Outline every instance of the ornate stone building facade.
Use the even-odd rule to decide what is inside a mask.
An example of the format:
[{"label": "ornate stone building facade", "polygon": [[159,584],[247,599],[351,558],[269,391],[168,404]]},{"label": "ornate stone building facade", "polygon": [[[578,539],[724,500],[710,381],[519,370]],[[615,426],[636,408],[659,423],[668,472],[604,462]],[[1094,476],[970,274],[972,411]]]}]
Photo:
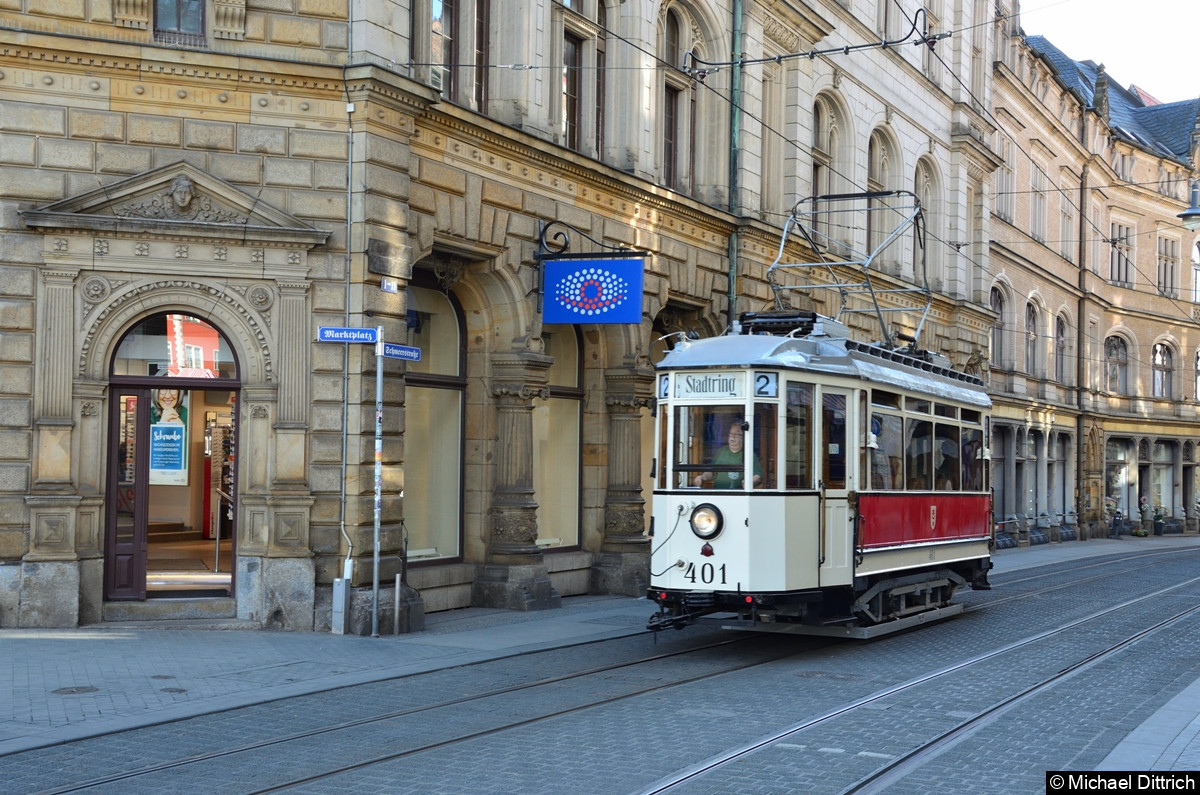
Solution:
[{"label": "ornate stone building facade", "polygon": [[[1021,541],[1109,535],[1117,525],[1159,515],[1169,530],[1197,529],[1196,457],[1200,347],[1197,324],[1197,238],[1176,217],[1187,207],[1188,185],[1196,178],[1200,127],[1200,100],[1161,104],[1137,87],[1123,88],[1094,61],[1074,61],[1041,36],[1024,36],[1018,14],[997,18],[993,105],[997,128],[995,149],[1005,161],[997,172],[992,206],[989,302],[995,314],[990,357],[990,382],[995,408],[992,454],[997,517],[1012,538]],[[1010,13],[1020,4],[1001,3],[1001,12]]]},{"label": "ornate stone building facade", "polygon": [[[993,47],[983,0],[744,3],[672,0],[284,2],[214,0],[206,4],[45,0],[0,1],[0,626],[67,626],[139,615],[220,615],[275,628],[329,629],[337,579],[351,587],[350,631],[363,632],[376,603],[388,629],[398,576],[405,617],[472,604],[543,610],[576,593],[641,594],[648,580],[646,514],[652,446],[652,367],[671,331],[718,334],[737,313],[771,306],[767,269],[779,254],[780,232],[795,202],[815,194],[902,190],[922,199],[928,226],[925,255],[906,237],[880,266],[885,287],[911,288],[925,266],[935,295],[920,341],[963,367],[982,366],[993,321],[987,224],[996,127],[990,115]],[[573,253],[621,247],[646,254],[641,324],[567,326],[541,322],[539,254],[555,231],[566,235]],[[163,535],[198,533],[213,547],[213,571],[186,577]],[[423,352],[420,361],[398,361],[319,330],[365,328]],[[880,230],[853,224],[832,231],[831,247],[866,248]],[[898,313],[894,331],[915,333],[920,317]],[[810,261],[815,254],[790,243],[783,257]],[[163,608],[162,592],[194,597]],[[795,299],[831,311],[822,294]]]}]

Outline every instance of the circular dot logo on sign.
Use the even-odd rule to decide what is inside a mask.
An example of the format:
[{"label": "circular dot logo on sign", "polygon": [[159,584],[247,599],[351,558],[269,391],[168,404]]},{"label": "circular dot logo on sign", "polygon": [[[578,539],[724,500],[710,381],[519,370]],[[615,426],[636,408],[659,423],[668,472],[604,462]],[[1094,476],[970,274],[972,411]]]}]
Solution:
[{"label": "circular dot logo on sign", "polygon": [[581,315],[598,315],[620,306],[629,297],[629,288],[625,279],[603,268],[585,268],[565,276],[559,281],[554,292],[556,300],[564,307]]}]

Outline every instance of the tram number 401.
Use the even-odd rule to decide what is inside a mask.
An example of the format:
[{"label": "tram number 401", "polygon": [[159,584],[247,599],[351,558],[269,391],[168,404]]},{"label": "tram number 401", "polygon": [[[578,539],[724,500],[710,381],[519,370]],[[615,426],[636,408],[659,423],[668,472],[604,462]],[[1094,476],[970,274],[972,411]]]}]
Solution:
[{"label": "tram number 401", "polygon": [[698,570],[694,563],[689,563],[684,574],[684,578],[693,583],[700,582],[704,584],[718,584],[722,585],[726,584],[726,567],[723,563],[720,567],[716,567],[711,563],[703,563]]}]

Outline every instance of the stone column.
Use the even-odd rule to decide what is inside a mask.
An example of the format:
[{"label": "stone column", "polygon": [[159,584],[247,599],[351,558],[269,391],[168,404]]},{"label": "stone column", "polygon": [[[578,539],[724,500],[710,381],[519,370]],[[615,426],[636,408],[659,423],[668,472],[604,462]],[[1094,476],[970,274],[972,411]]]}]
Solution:
[{"label": "stone column", "polygon": [[551,585],[542,555],[535,542],[537,537],[536,502],[533,486],[533,399],[549,397],[546,377],[551,358],[530,352],[499,356],[494,359],[496,378],[491,391],[497,407],[497,429],[494,488],[489,519],[490,537],[486,563],[480,567],[473,586],[472,601],[473,605],[521,610],[532,610],[559,607],[562,599]]},{"label": "stone column", "polygon": [[39,352],[37,385],[34,390],[34,408],[37,454],[34,458],[35,466],[33,490],[37,492],[74,492],[71,477],[71,459],[73,420],[73,359],[77,349],[74,331],[74,281],[79,272],[78,268],[48,267],[41,272],[43,282],[38,314],[37,333]]},{"label": "stone column", "polygon": [[649,558],[650,540],[645,534],[645,500],[642,494],[643,461],[641,432],[642,410],[653,405],[653,373],[647,368],[606,373],[608,395],[606,402],[609,414],[608,483],[606,496],[604,537],[600,551],[593,563],[590,586],[591,592],[642,596],[649,584]]},{"label": "stone column", "polygon": [[[273,488],[308,491],[307,466],[309,459],[305,448],[308,427],[311,333],[308,327],[310,315],[307,304],[308,284],[303,282],[291,283],[280,282],[276,326],[278,349],[279,388],[276,420],[273,428],[275,439]],[[258,291],[266,289],[257,287],[250,292],[252,301]]]}]

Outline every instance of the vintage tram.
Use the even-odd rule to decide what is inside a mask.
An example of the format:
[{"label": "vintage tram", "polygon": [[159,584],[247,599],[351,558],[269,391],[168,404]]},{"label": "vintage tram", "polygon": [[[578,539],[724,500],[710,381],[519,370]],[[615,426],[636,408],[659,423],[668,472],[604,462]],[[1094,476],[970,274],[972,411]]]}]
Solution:
[{"label": "vintage tram", "polygon": [[724,627],[866,638],[961,612],[952,599],[959,586],[986,589],[994,541],[989,478],[990,400],[979,377],[954,370],[946,358],[931,351],[855,342],[842,322],[809,312],[776,311],[746,314],[723,336],[700,340],[679,338],[658,366],[655,479],[649,598],[660,607],[647,624],[651,629],[682,628],[704,615],[725,614]]}]

